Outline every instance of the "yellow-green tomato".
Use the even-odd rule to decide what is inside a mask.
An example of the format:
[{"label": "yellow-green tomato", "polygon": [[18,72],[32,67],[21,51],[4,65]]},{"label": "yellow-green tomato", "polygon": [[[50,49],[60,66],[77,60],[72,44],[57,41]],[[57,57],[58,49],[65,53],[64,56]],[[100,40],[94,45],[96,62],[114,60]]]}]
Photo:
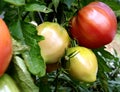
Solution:
[{"label": "yellow-green tomato", "polygon": [[39,42],[39,45],[41,49],[41,54],[44,60],[47,64],[55,63],[64,55],[65,51],[65,50],[68,46],[70,42],[70,39],[68,34],[66,30],[61,26],[57,23],[49,22],[45,22],[43,23],[38,26],[37,25],[38,35],[40,35],[44,36],[45,39]]},{"label": "yellow-green tomato", "polygon": [[92,50],[89,49],[84,47],[76,46],[78,47],[72,47],[67,49],[67,57],[69,58],[66,64],[66,68],[68,72],[69,72],[72,77],[80,81],[90,82],[94,82],[96,79],[96,78],[98,67],[97,59],[95,55],[92,51]]}]

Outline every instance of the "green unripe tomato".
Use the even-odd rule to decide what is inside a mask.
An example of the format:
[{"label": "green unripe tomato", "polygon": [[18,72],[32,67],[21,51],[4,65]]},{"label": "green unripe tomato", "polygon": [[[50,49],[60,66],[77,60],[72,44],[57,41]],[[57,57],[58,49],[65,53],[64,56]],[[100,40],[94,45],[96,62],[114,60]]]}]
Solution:
[{"label": "green unripe tomato", "polygon": [[4,74],[4,75],[0,77],[0,92],[20,92],[20,91],[17,86],[13,80],[8,74]]},{"label": "green unripe tomato", "polygon": [[92,51],[92,50],[89,49],[84,47],[76,46],[78,47],[74,47],[68,48],[66,52],[67,53],[66,57],[67,55],[68,61],[66,63],[66,69],[70,74],[72,77],[78,80],[88,82],[94,82],[96,80],[96,76],[98,68],[98,66],[97,59],[95,55]]},{"label": "green unripe tomato", "polygon": [[39,42],[39,45],[41,49],[41,53],[44,60],[47,64],[51,64],[55,63],[64,55],[65,51],[65,50],[68,46],[70,42],[70,40],[69,36],[67,32],[63,27],[56,23],[50,22],[45,22],[43,23],[38,26],[37,25],[38,35],[40,35],[44,36],[45,39]]}]

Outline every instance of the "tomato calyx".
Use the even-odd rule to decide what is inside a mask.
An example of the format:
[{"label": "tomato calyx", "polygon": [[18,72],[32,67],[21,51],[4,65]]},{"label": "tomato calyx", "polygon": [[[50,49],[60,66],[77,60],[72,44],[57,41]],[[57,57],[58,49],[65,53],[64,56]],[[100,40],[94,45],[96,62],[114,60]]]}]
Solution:
[{"label": "tomato calyx", "polygon": [[75,55],[79,54],[79,50],[78,52],[77,50],[70,53],[70,54],[65,56],[65,60],[68,61],[70,61],[71,58],[77,56]]},{"label": "tomato calyx", "polygon": [[79,54],[79,51],[76,50],[72,52],[68,55],[65,53],[64,57],[61,58],[61,68],[62,66],[65,70],[68,70],[68,68],[66,69],[66,67],[67,63],[70,67],[70,59],[74,57],[78,54]]}]

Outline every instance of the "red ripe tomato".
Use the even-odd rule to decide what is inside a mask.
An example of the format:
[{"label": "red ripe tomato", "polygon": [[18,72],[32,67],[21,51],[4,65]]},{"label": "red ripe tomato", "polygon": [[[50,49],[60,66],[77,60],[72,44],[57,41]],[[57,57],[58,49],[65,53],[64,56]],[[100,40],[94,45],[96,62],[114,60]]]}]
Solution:
[{"label": "red ripe tomato", "polygon": [[78,12],[77,16],[73,17],[70,22],[71,22],[71,27],[70,31],[72,35],[73,38],[77,40],[80,45],[90,48],[98,48],[103,46],[111,42],[113,39],[116,33],[117,26],[117,22],[116,17],[114,13],[110,7],[105,4],[101,2],[93,2],[91,3],[80,10]]},{"label": "red ripe tomato", "polygon": [[10,62],[12,55],[12,42],[8,27],[7,27],[5,23],[1,18],[0,21],[0,76],[2,76],[6,70]]}]

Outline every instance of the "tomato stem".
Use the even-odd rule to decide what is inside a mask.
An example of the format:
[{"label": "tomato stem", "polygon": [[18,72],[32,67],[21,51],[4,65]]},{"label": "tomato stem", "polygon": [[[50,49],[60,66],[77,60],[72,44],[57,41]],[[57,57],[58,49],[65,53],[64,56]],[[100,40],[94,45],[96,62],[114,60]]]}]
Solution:
[{"label": "tomato stem", "polygon": [[71,40],[71,47],[75,47],[78,46],[77,41],[75,40]]}]

